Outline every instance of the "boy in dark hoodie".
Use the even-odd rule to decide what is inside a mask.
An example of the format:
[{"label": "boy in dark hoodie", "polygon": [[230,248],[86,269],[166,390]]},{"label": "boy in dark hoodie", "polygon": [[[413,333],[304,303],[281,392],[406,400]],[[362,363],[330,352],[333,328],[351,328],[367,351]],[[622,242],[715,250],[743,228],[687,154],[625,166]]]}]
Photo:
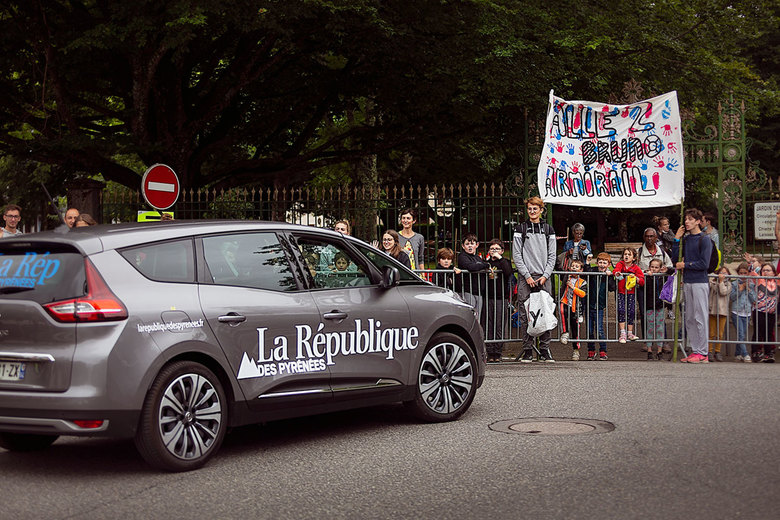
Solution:
[{"label": "boy in dark hoodie", "polygon": [[458,253],[457,261],[459,267],[463,272],[461,276],[461,290],[459,291],[463,298],[475,308],[480,324],[485,325],[482,317],[483,297],[486,287],[486,274],[477,274],[483,271],[489,270],[490,266],[487,262],[478,256],[477,252],[479,244],[477,237],[474,233],[468,233],[464,235],[462,242],[462,251]]},{"label": "boy in dark hoodie", "polygon": [[[596,267],[587,266],[586,272],[602,274],[587,275],[589,288],[587,293],[588,305],[588,338],[599,338],[599,359],[604,360],[608,359],[605,339],[604,316],[606,312],[608,292],[616,289],[615,279],[610,276],[611,258],[607,252],[598,253]],[[596,360],[594,341],[588,341],[588,360]]]}]

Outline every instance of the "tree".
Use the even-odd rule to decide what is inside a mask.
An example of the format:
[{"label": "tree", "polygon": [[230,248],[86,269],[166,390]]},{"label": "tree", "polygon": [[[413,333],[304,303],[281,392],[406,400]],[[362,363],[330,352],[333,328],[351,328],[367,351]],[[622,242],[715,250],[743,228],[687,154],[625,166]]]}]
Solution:
[{"label": "tree", "polygon": [[224,0],[194,0],[115,2],[107,0],[10,0],[0,10],[0,152],[18,160],[54,165],[58,183],[75,174],[96,174],[136,189],[142,173],[134,164],[170,163],[186,188],[298,183],[327,168],[358,181],[361,163],[374,165],[384,180],[436,181],[501,177],[518,164],[525,109],[542,110],[550,87],[564,97],[602,99],[631,77],[656,93],[677,88],[684,103],[698,110],[729,89],[748,91],[758,82],[753,63],[741,53],[742,44],[762,35],[761,3],[706,0],[680,1],[566,2],[473,0],[460,2],[380,0]]}]

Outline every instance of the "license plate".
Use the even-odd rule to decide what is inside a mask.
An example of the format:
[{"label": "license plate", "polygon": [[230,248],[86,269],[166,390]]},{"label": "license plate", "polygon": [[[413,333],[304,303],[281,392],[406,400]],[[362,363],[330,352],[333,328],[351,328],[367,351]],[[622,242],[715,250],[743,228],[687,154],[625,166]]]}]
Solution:
[{"label": "license plate", "polygon": [[25,376],[25,363],[0,361],[0,381],[14,381],[23,380]]}]

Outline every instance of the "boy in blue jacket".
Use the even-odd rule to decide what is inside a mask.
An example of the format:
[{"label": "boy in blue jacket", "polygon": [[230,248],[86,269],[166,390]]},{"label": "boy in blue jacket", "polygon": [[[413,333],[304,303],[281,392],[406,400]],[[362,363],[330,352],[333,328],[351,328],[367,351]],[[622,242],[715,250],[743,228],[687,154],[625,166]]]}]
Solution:
[{"label": "boy in blue jacket", "polygon": [[684,225],[679,228],[675,236],[676,240],[673,249],[672,258],[677,258],[681,242],[683,249],[683,261],[676,262],[675,269],[682,271],[683,293],[685,304],[685,325],[692,354],[680,361],[690,363],[708,363],[709,313],[709,297],[708,270],[710,258],[714,245],[709,236],[702,232],[701,225],[703,216],[701,211],[695,208],[684,211]]},{"label": "boy in blue jacket", "polygon": [[[611,256],[605,252],[600,252],[597,257],[597,267],[587,267],[586,272],[603,274],[592,274],[588,276],[588,284],[590,289],[587,294],[588,304],[588,337],[592,339],[599,339],[599,360],[608,360],[604,322],[604,317],[606,313],[608,292],[616,290],[616,284],[613,276],[609,276],[611,263]],[[587,343],[588,354],[587,360],[596,360],[595,344],[592,340]]]}]

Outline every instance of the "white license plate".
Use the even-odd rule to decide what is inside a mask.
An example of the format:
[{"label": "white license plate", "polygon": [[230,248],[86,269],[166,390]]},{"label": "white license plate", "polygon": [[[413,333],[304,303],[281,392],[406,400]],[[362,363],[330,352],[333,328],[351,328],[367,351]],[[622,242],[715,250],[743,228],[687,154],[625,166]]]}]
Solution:
[{"label": "white license plate", "polygon": [[25,376],[25,363],[0,361],[0,381],[14,381],[23,380]]}]

